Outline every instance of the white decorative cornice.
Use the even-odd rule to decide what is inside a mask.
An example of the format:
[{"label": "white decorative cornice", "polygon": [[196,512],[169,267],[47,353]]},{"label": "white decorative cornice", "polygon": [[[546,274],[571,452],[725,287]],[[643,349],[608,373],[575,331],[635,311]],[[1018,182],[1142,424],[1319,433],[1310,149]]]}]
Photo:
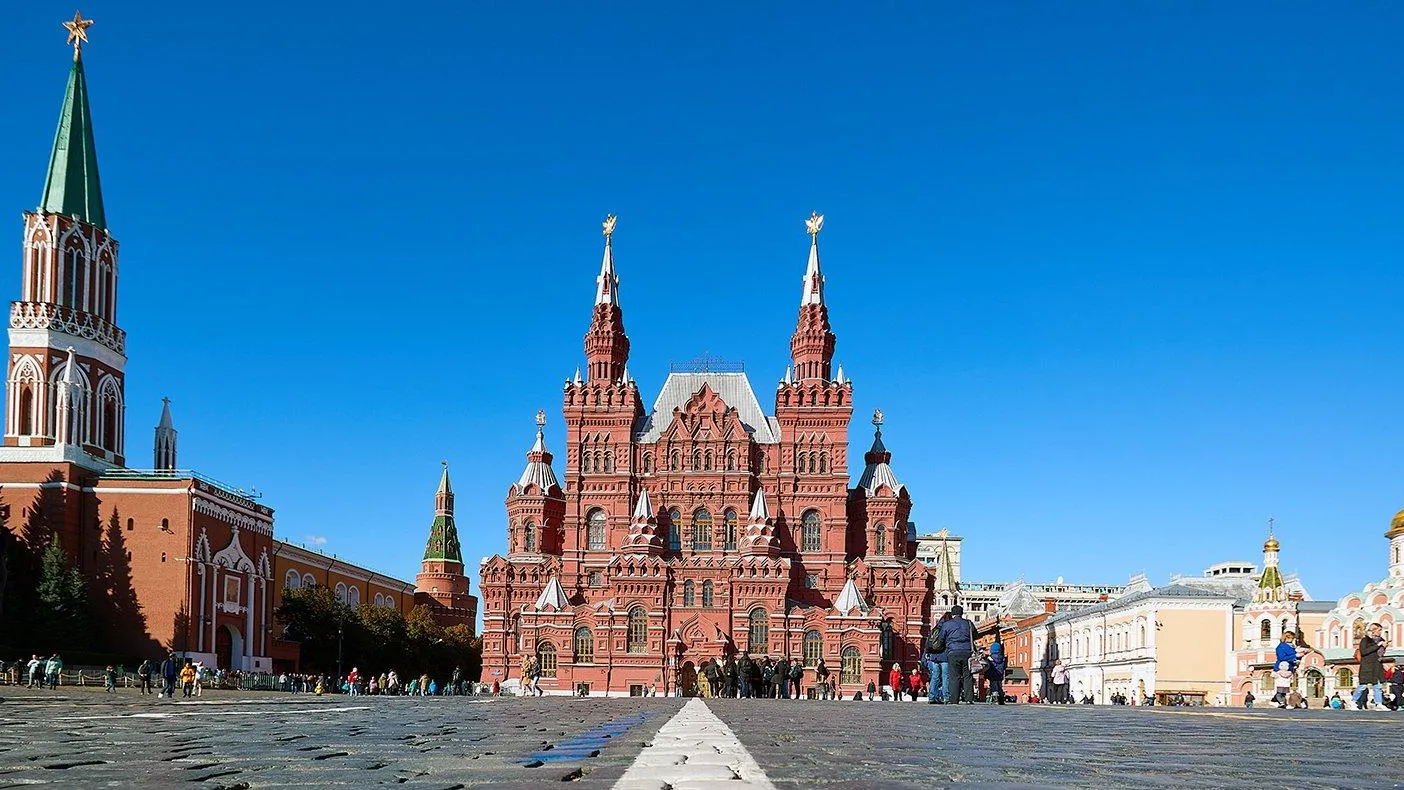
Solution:
[{"label": "white decorative cornice", "polygon": [[236,527],[232,532],[229,544],[215,555],[212,560],[215,565],[225,567],[231,570],[252,575],[257,575],[257,569],[254,563],[243,550],[240,544],[238,527]]},{"label": "white decorative cornice", "polygon": [[193,505],[195,512],[217,519],[233,527],[246,529],[271,536],[273,528],[271,521],[261,516],[256,517],[243,509],[217,502],[198,491],[194,492]]}]

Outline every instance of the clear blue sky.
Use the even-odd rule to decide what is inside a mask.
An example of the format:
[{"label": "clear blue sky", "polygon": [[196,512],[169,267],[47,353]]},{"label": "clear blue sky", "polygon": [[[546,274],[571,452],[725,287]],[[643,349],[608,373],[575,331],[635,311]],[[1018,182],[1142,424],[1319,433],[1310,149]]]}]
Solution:
[{"label": "clear blue sky", "polygon": [[[1404,6],[1391,2],[759,4],[551,4],[250,2],[165,8],[106,0],[82,6],[97,23],[86,55],[109,223],[122,243],[120,322],[129,331],[128,448],[133,465],[147,466],[161,395],[173,398],[183,465],[265,492],[284,539],[325,538],[325,550],[412,580],[430,525],[439,458],[450,459],[468,565],[505,547],[503,497],[523,465],[538,407],[548,410],[551,449],[561,451],[560,384],[580,364],[606,212],[620,214],[616,250],[634,373],[650,404],[672,361],[707,352],[744,361],[763,404],[786,365],[806,250],[802,219],[816,209],[828,215],[822,248],[838,354],[856,385],[853,464],[860,464],[872,408],[883,408],[896,472],[912,489],[919,526],[964,534],[966,578],[1118,582],[1143,569],[1156,581],[1230,558],[1259,561],[1266,517],[1277,516],[1285,570],[1298,570],[1315,598],[1333,598],[1385,574],[1384,529],[1404,501],[1400,249],[1404,249],[1399,42]],[[73,4],[42,2],[9,7],[0,36],[0,205],[10,211],[10,267],[0,297],[18,296],[22,210],[36,206],[68,67],[61,26]]]}]

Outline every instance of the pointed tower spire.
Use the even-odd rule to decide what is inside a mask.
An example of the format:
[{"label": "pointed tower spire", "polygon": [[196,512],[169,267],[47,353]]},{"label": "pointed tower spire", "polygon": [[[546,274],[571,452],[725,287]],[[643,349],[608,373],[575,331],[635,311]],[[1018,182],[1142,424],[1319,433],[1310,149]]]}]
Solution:
[{"label": "pointed tower spire", "polygon": [[56,395],[57,440],[59,444],[82,445],[83,407],[83,387],[77,374],[78,366],[74,349],[71,345],[67,350],[67,357]]},{"label": "pointed tower spire", "polygon": [[41,211],[73,217],[105,230],[106,222],[102,199],[86,80],[81,55],[81,45],[87,41],[86,29],[94,23],[75,13],[74,19],[63,24],[69,31],[69,43],[74,45],[74,56],[40,206]]},{"label": "pointed tower spire", "polygon": [[830,327],[827,307],[823,297],[824,278],[819,266],[817,238],[823,226],[823,216],[815,212],[806,221],[806,231],[812,238],[797,324],[791,343],[795,377],[801,381],[812,379],[830,380],[832,361],[836,339]]},{"label": "pointed tower spire", "polygon": [[170,408],[171,399],[162,397],[163,409],[155,431],[154,458],[153,468],[158,471],[174,471],[177,467],[177,433],[174,428]]},{"label": "pointed tower spire", "polygon": [[454,521],[453,493],[449,481],[447,460],[441,462],[443,466],[443,470],[435,498],[436,514],[431,526],[431,530],[423,559],[426,563],[432,562],[456,564],[461,574],[462,558],[460,544]]},{"label": "pointed tower spire", "polygon": [[618,277],[615,271],[612,250],[612,239],[617,217],[611,213],[603,223],[605,242],[604,256],[597,282],[597,290],[591,324],[584,340],[587,362],[587,377],[590,382],[618,382],[621,378],[628,358],[629,340],[625,332],[618,297]]},{"label": "pointed tower spire", "polygon": [[1267,524],[1268,530],[1268,537],[1264,544],[1263,549],[1264,568],[1259,581],[1258,590],[1255,594],[1255,600],[1276,600],[1280,601],[1288,599],[1284,581],[1279,568],[1280,544],[1274,535],[1275,518],[1269,517]]},{"label": "pointed tower spire", "polygon": [[764,489],[758,489],[754,498],[750,511],[750,518],[752,523],[762,523],[768,521],[770,517],[764,491]]},{"label": "pointed tower spire", "polygon": [[633,519],[646,521],[654,517],[653,509],[647,488],[641,490],[636,506],[633,513]]},{"label": "pointed tower spire", "polygon": [[524,490],[530,485],[537,485],[542,493],[546,494],[559,485],[551,464],[554,456],[546,449],[544,438],[544,428],[546,418],[544,410],[539,410],[536,416],[537,431],[535,441],[527,456],[527,464],[517,483],[518,490]]},{"label": "pointed tower spire", "polygon": [[885,419],[881,409],[875,409],[872,420],[875,430],[873,444],[865,455],[865,467],[860,477],[858,486],[867,490],[870,497],[876,495],[881,488],[886,487],[890,496],[899,496],[903,486],[896,477],[890,465],[892,455],[885,446],[882,440],[881,428]]}]

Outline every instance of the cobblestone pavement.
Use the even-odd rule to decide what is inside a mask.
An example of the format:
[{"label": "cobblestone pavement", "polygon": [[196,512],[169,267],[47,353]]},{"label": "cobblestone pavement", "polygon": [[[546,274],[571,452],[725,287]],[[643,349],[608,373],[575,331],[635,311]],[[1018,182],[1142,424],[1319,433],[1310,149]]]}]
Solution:
[{"label": "cobblestone pavement", "polygon": [[[963,784],[982,787],[1233,787],[1404,787],[1404,762],[1396,755],[1403,714],[1314,711],[1016,706],[974,706],[761,700],[712,700],[683,709],[683,699],[360,698],[212,692],[194,704],[75,689],[41,693],[5,687],[0,692],[0,786],[249,788],[395,785],[408,788],[543,787],[569,781],[588,787],[626,787],[929,788]],[[677,781],[687,765],[698,766],[697,781]]]},{"label": "cobblestone pavement", "polygon": [[1397,752],[1404,714],[1320,710],[1140,708],[1103,706],[986,705],[934,706],[918,703],[772,701],[761,708],[742,700],[713,700],[710,709],[733,730],[776,787],[874,788],[939,787],[961,784],[984,787],[1134,788],[1404,788],[1404,761]]}]

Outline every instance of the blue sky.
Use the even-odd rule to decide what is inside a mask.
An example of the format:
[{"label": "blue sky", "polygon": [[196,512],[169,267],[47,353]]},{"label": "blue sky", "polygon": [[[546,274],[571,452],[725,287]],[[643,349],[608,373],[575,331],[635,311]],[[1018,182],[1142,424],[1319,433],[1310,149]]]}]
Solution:
[{"label": "blue sky", "polygon": [[[1398,3],[1232,3],[710,3],[703,6],[449,3],[238,3],[168,9],[102,0],[82,7],[95,20],[87,64],[109,223],[123,245],[119,323],[129,332],[128,445],[132,465],[147,466],[160,397],[172,397],[183,465],[265,493],[284,539],[325,538],[324,550],[412,580],[432,516],[439,458],[450,459],[468,564],[505,548],[504,494],[521,471],[538,407],[548,410],[551,449],[561,451],[560,384],[581,362],[605,213],[619,213],[616,252],[634,373],[650,404],[671,362],[706,353],[744,361],[763,405],[786,364],[807,246],[802,221],[813,209],[827,214],[822,251],[838,354],[856,387],[853,464],[860,465],[874,406],[888,414],[886,439],[923,531],[947,526],[965,537],[966,578],[1121,582],[1138,570],[1158,581],[1230,558],[1259,561],[1266,517],[1277,517],[1285,570],[1298,570],[1315,598],[1334,598],[1384,575],[1387,521],[1404,503],[1400,298],[1401,200]],[[0,296],[18,297],[22,210],[36,206],[69,62],[60,25],[73,6],[40,1],[10,8],[0,35],[0,205],[11,209],[12,269]]]}]

